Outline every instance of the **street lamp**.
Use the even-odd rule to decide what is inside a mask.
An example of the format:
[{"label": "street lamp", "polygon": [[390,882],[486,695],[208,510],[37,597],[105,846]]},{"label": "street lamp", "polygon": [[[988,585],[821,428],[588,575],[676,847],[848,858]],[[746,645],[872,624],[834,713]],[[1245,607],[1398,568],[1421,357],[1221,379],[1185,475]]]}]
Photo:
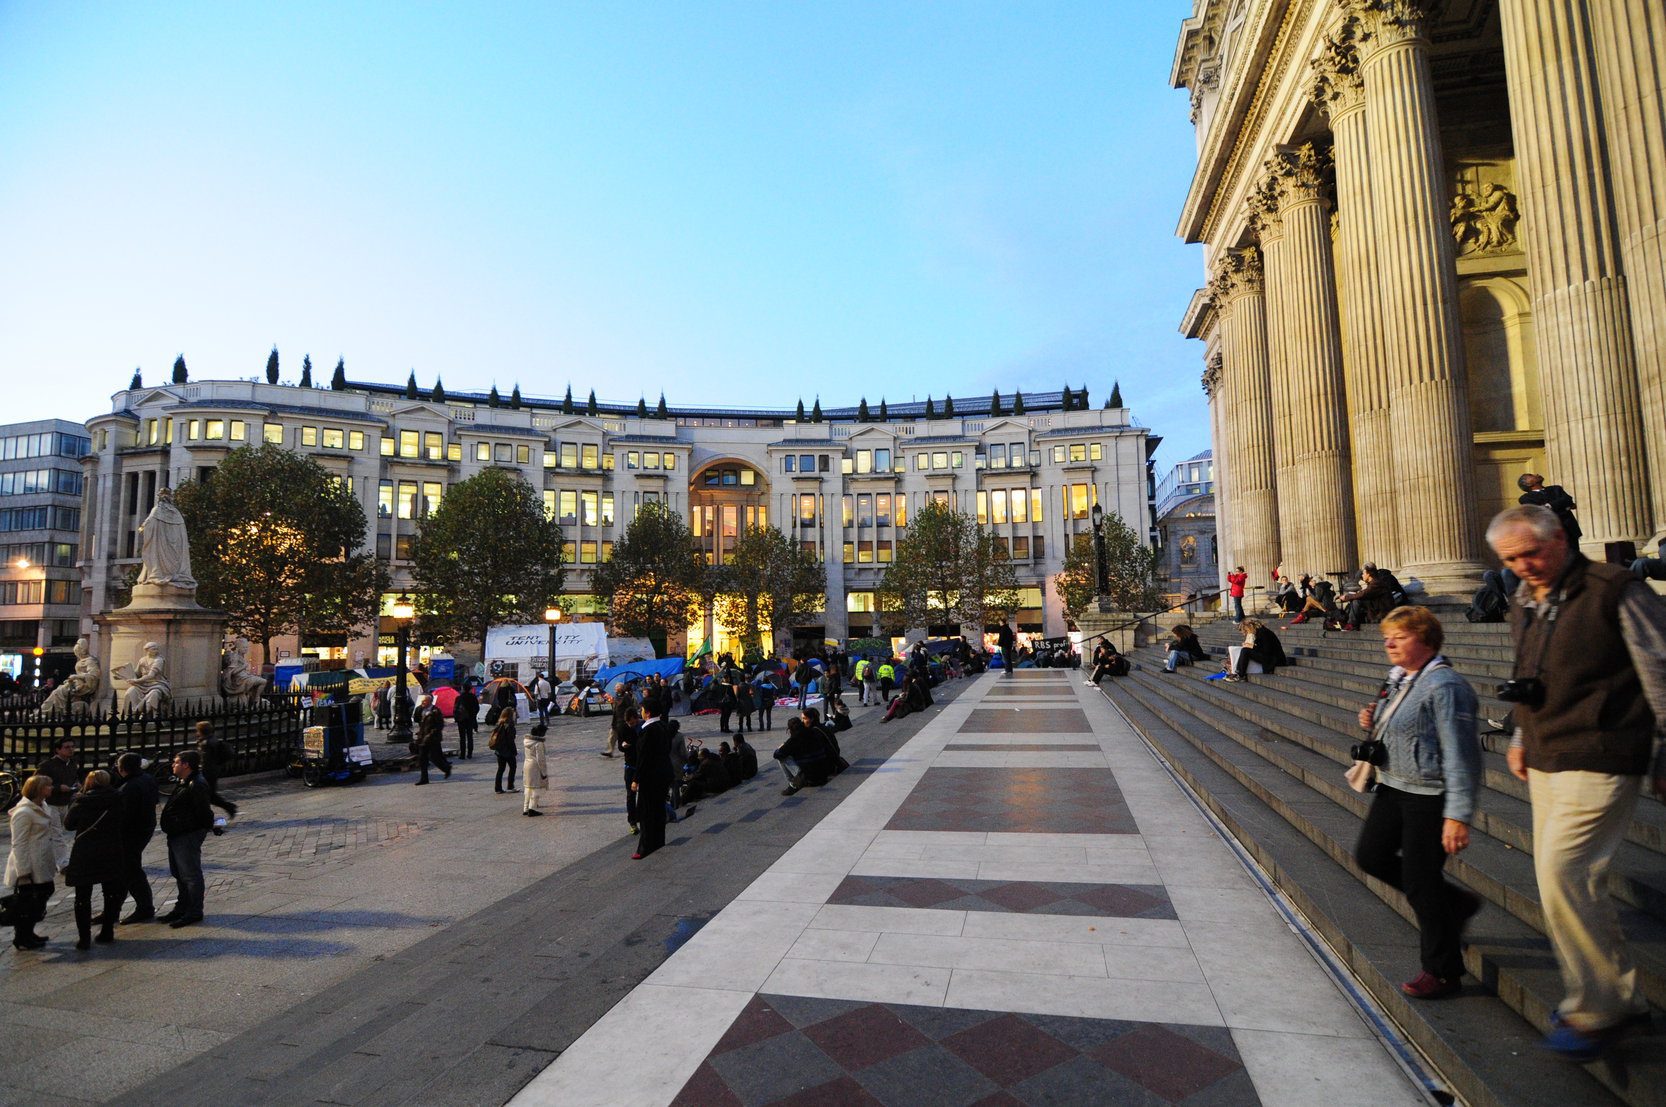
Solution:
[{"label": "street lamp", "polygon": [[408,594],[401,594],[392,606],[391,613],[400,623],[397,633],[396,682],[393,705],[393,725],[389,737],[390,742],[410,742],[412,738],[411,721],[412,711],[407,685],[408,677],[407,658],[410,626],[415,614],[415,610]]},{"label": "street lamp", "polygon": [[544,611],[544,618],[549,624],[549,630],[548,667],[546,671],[546,679],[550,682],[552,702],[554,697],[554,680],[556,657],[556,643],[557,627],[564,614],[559,608],[551,606]]},{"label": "street lamp", "polygon": [[1109,589],[1107,557],[1103,526],[1104,514],[1103,508],[1097,502],[1091,509],[1091,519],[1094,536],[1096,567],[1095,583],[1097,596],[1102,598],[1107,596]]}]

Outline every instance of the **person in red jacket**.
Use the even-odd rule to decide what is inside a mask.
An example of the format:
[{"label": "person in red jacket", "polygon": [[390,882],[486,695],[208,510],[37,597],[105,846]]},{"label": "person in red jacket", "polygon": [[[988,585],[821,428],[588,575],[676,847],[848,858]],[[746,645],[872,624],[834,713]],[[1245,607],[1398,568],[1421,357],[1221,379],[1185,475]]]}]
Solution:
[{"label": "person in red jacket", "polygon": [[1229,594],[1233,601],[1235,621],[1241,622],[1244,618],[1243,601],[1248,575],[1243,566],[1239,565],[1227,577],[1229,588]]}]

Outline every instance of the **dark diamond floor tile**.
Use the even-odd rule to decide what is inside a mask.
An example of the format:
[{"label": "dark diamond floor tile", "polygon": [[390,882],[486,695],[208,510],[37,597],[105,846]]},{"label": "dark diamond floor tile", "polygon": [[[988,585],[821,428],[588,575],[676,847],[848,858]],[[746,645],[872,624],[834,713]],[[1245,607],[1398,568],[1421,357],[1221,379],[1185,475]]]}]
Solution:
[{"label": "dark diamond floor tile", "polygon": [[1001,1087],[1009,1087],[1078,1056],[1078,1052],[1061,1042],[1032,1023],[1016,1015],[1005,1014],[980,1025],[944,1039],[941,1044]]},{"label": "dark diamond floor tile", "polygon": [[671,1102],[670,1107],[745,1107],[742,1100],[731,1090],[709,1062],[704,1062]]},{"label": "dark diamond floor tile", "polygon": [[714,1054],[720,1054],[796,1029],[771,1006],[759,1002],[753,998],[713,1049]]},{"label": "dark diamond floor tile", "polygon": [[1224,1077],[1243,1068],[1235,1053],[1229,1057],[1161,1025],[1145,1025],[1094,1050],[1091,1055],[1095,1060],[1150,1089],[1170,1102],[1178,1102],[1208,1087]]},{"label": "dark diamond floor tile", "polygon": [[1109,769],[979,768],[940,767],[928,769],[894,814],[885,829],[1078,833],[1137,833],[1137,828]]},{"label": "dark diamond floor tile", "polygon": [[795,1093],[839,1078],[844,1071],[800,1032],[793,1032],[711,1056],[709,1062],[726,1084],[747,1107],[770,1104]]},{"label": "dark diamond floor tile", "polygon": [[895,1057],[856,1074],[857,1078],[868,1091],[889,1107],[915,1107],[922,1104],[961,1104],[973,1102],[998,1090],[998,1086],[941,1045],[934,1044]]},{"label": "dark diamond floor tile", "polygon": [[[1083,1056],[1078,1056],[1013,1086],[1009,1091],[1025,1105],[1071,1107],[1168,1107],[1169,1103],[1144,1086]],[[1258,1103],[1253,1097],[1243,1102],[1243,1107]]]},{"label": "dark diamond floor tile", "polygon": [[919,1047],[929,1045],[931,1041],[885,1006],[876,1004],[856,1008],[834,1018],[805,1028],[803,1033],[846,1071],[855,1072]]},{"label": "dark diamond floor tile", "polygon": [[776,1107],[885,1107],[884,1101],[875,1098],[866,1091],[858,1081],[847,1075],[838,1079],[797,1093],[782,1099],[773,1101]]}]

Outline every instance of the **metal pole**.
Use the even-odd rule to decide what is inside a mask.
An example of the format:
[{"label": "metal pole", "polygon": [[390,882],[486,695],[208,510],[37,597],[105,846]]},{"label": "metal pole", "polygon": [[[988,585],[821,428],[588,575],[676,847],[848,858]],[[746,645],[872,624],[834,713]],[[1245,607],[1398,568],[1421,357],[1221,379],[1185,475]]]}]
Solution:
[{"label": "metal pole", "polygon": [[396,680],[393,709],[393,726],[388,739],[392,742],[408,742],[412,739],[411,724],[411,707],[407,686],[408,677],[407,658],[409,635],[408,621],[398,630],[397,643]]},{"label": "metal pole", "polygon": [[1105,541],[1103,531],[1103,520],[1094,524],[1094,536],[1096,559],[1096,594],[1102,597],[1108,594],[1109,588],[1107,559]]}]

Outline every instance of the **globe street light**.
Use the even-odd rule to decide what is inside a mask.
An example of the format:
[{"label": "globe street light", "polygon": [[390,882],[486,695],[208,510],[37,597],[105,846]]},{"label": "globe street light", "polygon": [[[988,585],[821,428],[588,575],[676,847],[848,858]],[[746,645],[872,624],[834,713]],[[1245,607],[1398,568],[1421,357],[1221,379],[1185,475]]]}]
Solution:
[{"label": "globe street light", "polygon": [[549,624],[548,666],[546,672],[546,677],[551,683],[552,695],[553,699],[555,665],[556,661],[556,645],[557,625],[563,617],[563,612],[558,608],[552,606],[544,611],[544,618]]},{"label": "globe street light", "polygon": [[1096,596],[1102,598],[1107,596],[1109,589],[1107,557],[1105,539],[1103,527],[1104,515],[1103,507],[1096,503],[1091,508],[1091,519],[1094,536],[1096,567],[1095,584]]},{"label": "globe street light", "polygon": [[412,711],[407,685],[408,678],[407,659],[410,626],[415,614],[415,610],[408,594],[401,594],[391,607],[392,616],[400,622],[397,632],[396,683],[393,705],[393,725],[389,737],[390,742],[410,742],[412,738],[411,719]]}]

